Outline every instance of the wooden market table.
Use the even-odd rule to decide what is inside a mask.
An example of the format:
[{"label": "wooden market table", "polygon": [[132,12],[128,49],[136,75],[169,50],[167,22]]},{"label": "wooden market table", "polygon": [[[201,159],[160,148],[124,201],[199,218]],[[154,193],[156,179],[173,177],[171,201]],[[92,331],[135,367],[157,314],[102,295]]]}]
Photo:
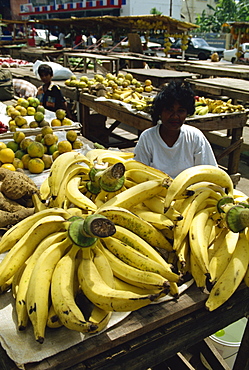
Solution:
[{"label": "wooden market table", "polygon": [[224,65],[204,65],[185,63],[179,63],[181,64],[175,66],[176,70],[184,72],[194,73],[204,78],[207,77],[223,77],[239,79],[249,80],[249,70],[244,69],[243,66],[240,68],[236,66],[235,68],[232,66],[228,67],[223,64]]},{"label": "wooden market table", "polygon": [[[71,100],[72,101],[76,104],[77,118],[78,122],[80,120],[79,107],[79,99],[80,91],[78,88],[74,87],[70,87],[65,85],[65,80],[54,80],[53,82],[59,86],[64,97]],[[40,87],[42,84],[41,80],[35,75],[32,68],[28,67],[20,67],[18,68],[11,68],[10,70],[13,77],[13,78],[17,78],[24,79],[30,82],[37,87]],[[77,72],[74,74],[76,75],[78,79],[84,74]],[[87,75],[90,78],[92,78],[94,74],[92,73]]]},{"label": "wooden market table", "polygon": [[163,57],[153,56],[148,56],[144,54],[141,54],[129,52],[124,53],[120,52],[113,52],[109,54],[120,59],[120,69],[123,69],[121,64],[127,64],[127,68],[141,68],[141,63],[146,63],[151,69],[151,67],[161,69],[169,68],[184,61],[180,59],[176,59]]},{"label": "wooden market table", "polygon": [[[103,72],[103,71],[118,74],[119,70],[119,58],[112,56],[110,56],[99,54],[87,52],[65,52],[63,55],[64,59],[63,63],[64,67],[68,67],[73,71],[78,70],[76,69],[80,67],[86,73],[88,68],[89,62],[92,61],[94,65],[94,72],[97,72],[98,68]],[[81,59],[79,63],[75,66],[73,67],[70,63],[70,58],[73,58],[71,57],[79,58]],[[109,69],[99,65],[98,60],[108,63]]]},{"label": "wooden market table", "polygon": [[[138,134],[142,131],[152,126],[151,118],[146,114],[134,113],[118,103],[106,99],[100,101],[94,96],[82,92],[79,99],[80,103],[80,112],[81,116],[80,121],[82,124],[82,135],[93,141],[97,141],[106,146],[113,146],[110,140],[111,136],[116,137],[113,130],[123,123],[132,128],[137,130]],[[209,114],[202,116],[188,117],[186,123],[196,127],[205,133],[210,131],[231,130],[230,146],[219,156],[218,160],[228,154],[228,173],[231,175],[237,175],[240,158],[241,146],[243,142],[243,128],[246,124],[248,112],[243,112],[239,112],[220,114]],[[135,145],[137,138],[133,141],[119,137],[120,141],[116,145],[120,147],[130,147]],[[109,128],[105,126],[106,116],[115,120]],[[96,114],[91,114],[92,111],[97,112],[103,119],[98,121]]]},{"label": "wooden market table", "polygon": [[167,83],[173,80],[178,81],[183,81],[187,78],[191,78],[195,75],[192,73],[187,72],[183,72],[167,69],[155,69],[157,68],[150,69],[140,68],[137,68],[133,69],[122,69],[126,72],[132,74],[134,78],[138,79],[140,81],[144,81],[148,79],[150,79],[151,80],[154,87],[159,87],[166,83]]},{"label": "wooden market table", "polygon": [[[170,301],[148,306],[133,312],[121,322],[101,333],[66,350],[39,362],[25,364],[25,370],[69,369],[74,370],[84,369],[115,370],[145,370],[158,364],[170,358],[176,354],[194,345],[201,345],[201,352],[206,350],[203,340],[217,331],[242,318],[249,315],[249,298],[248,289],[243,283],[230,299],[215,311],[209,313],[204,306],[207,295],[202,293],[194,284],[184,292],[177,301]],[[248,352],[249,325],[247,324],[241,344],[233,370],[247,370],[249,365]],[[7,356],[5,351],[0,346],[0,370],[17,370],[16,364]],[[228,370],[223,361],[211,355],[209,359],[213,361],[213,369],[220,370]]]},{"label": "wooden market table", "polygon": [[63,56],[64,50],[52,50],[36,47],[30,47],[28,48],[23,48],[19,50],[20,59],[23,59],[32,62],[34,62],[38,60],[41,60],[45,62],[56,62]]},{"label": "wooden market table", "polygon": [[193,79],[188,79],[188,81],[192,86],[193,89],[198,93],[198,92],[206,94],[213,96],[227,96],[233,99],[234,103],[235,103],[239,100],[243,101],[244,103],[249,101],[249,81],[241,79],[233,78],[217,77],[217,78]]}]

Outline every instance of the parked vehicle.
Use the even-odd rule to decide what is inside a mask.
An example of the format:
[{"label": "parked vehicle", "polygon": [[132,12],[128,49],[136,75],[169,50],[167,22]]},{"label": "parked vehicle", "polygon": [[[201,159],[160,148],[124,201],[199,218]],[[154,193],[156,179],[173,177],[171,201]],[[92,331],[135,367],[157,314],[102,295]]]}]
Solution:
[{"label": "parked vehicle", "polygon": [[[233,48],[233,49],[224,50],[224,54],[223,59],[230,62],[234,63],[238,58],[236,55],[237,51],[237,48]],[[241,58],[249,58],[249,43],[244,43],[240,45],[242,54],[240,57]]]},{"label": "parked vehicle", "polygon": [[[35,38],[35,42],[36,46],[43,46],[47,44],[48,44],[48,38],[47,36],[48,30],[42,29],[36,29],[35,32],[36,33],[34,37]],[[55,36],[51,34],[49,34],[49,41],[50,43],[54,43],[58,42],[58,38]]]},{"label": "parked vehicle", "polygon": [[[160,43],[157,43],[148,41],[147,44],[147,48],[153,50],[158,50],[162,49],[162,47]],[[146,40],[144,36],[142,36],[140,37],[142,45],[144,48],[146,44]],[[122,41],[121,44],[122,47],[128,47],[129,45],[129,43],[127,39],[126,41]]]},{"label": "parked vehicle", "polygon": [[[188,43],[188,47],[186,51],[185,52],[185,58],[187,59],[191,57],[196,58],[200,60],[206,60],[210,58],[213,53],[217,53],[220,59],[223,57],[224,48],[218,48],[210,46],[203,38],[191,38]],[[178,39],[173,43],[169,52],[170,56],[175,57],[181,55],[182,55],[181,44],[181,39]]]}]

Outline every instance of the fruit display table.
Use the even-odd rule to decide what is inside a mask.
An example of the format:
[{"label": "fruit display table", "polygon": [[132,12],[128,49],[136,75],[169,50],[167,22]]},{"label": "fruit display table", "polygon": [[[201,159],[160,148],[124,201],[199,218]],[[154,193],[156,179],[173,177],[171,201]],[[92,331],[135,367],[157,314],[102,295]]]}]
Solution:
[{"label": "fruit display table", "polygon": [[178,81],[183,81],[187,78],[191,79],[194,75],[193,73],[185,72],[181,72],[173,70],[167,69],[155,69],[157,68],[150,69],[140,68],[136,68],[134,69],[123,69],[125,72],[130,73],[134,76],[133,77],[140,81],[144,81],[148,79],[152,81],[153,86],[158,87],[173,80]]},{"label": "fruit display table", "polygon": [[[64,67],[68,67],[73,71],[77,70],[77,68],[81,68],[86,73],[89,62],[92,61],[94,65],[94,72],[96,72],[100,68],[102,72],[108,72],[108,71],[112,73],[118,74],[119,70],[119,58],[112,56],[108,56],[104,55],[85,52],[86,53],[72,52],[67,52],[63,54],[64,59],[63,63]],[[70,63],[70,58],[75,58],[80,59],[80,60],[77,65],[73,67]],[[104,67],[104,66],[99,65],[98,60],[102,62],[107,62],[110,68],[109,69]]]},{"label": "fruit display table", "polygon": [[[249,314],[249,300],[248,289],[243,283],[228,301],[215,311],[209,312],[203,307],[206,299],[206,294],[201,292],[194,284],[183,293],[177,301],[170,301],[148,306],[133,312],[122,321],[103,332],[39,362],[25,364],[25,370],[42,370],[57,369],[61,366],[65,369],[83,369],[87,368],[102,369],[126,369],[143,370],[156,365],[170,358],[179,352],[191,346],[202,343],[202,351],[205,347],[203,340],[217,331]],[[248,342],[249,326],[247,326],[233,370],[247,369],[248,364]],[[4,370],[16,370],[17,366],[7,355],[5,351],[0,346],[0,367]],[[213,356],[213,369],[226,369],[224,362]],[[59,335],[61,329],[55,329]]]},{"label": "fruit display table", "polygon": [[41,60],[45,62],[47,61],[52,62],[50,61],[56,62],[63,55],[64,51],[62,50],[52,50],[35,47],[36,48],[32,47],[33,48],[22,48],[19,52],[21,60],[22,59],[24,59],[31,62],[35,62],[37,60]]},{"label": "fruit display table", "polygon": [[204,78],[213,76],[214,77],[223,77],[248,80],[249,78],[249,70],[245,70],[243,67],[239,68],[239,67],[234,68],[232,67],[228,67],[224,65],[207,65],[202,65],[185,63],[181,63],[175,67],[177,69],[176,70],[185,72],[194,73],[199,75]]},{"label": "fruit display table", "polygon": [[207,94],[213,96],[227,96],[233,99],[234,103],[240,100],[244,102],[244,103],[249,101],[249,82],[238,78],[232,78],[218,77],[216,78],[194,79],[188,79],[188,82],[193,86],[191,87],[195,89],[196,93],[202,93]]},{"label": "fruit display table", "polygon": [[[131,111],[126,106],[120,105],[118,101],[114,102],[106,99],[101,101],[94,96],[84,93],[80,93],[80,111],[81,115],[80,120],[82,124],[82,135],[93,141],[97,141],[106,146],[114,146],[110,139],[117,136],[113,131],[123,122],[138,133],[152,126],[150,117],[147,114]],[[207,114],[203,116],[187,117],[187,123],[198,128],[204,132],[224,130],[231,130],[232,134],[230,141],[230,146],[222,153],[218,159],[228,154],[228,172],[231,176],[237,174],[240,157],[241,147],[243,140],[243,128],[246,124],[248,112],[239,112],[219,114]],[[129,147],[134,146],[137,139],[131,141],[124,138],[119,137],[119,141],[117,145],[120,147]],[[108,129],[105,125],[106,117],[113,118],[115,121]],[[91,114],[93,110],[100,115]]]}]

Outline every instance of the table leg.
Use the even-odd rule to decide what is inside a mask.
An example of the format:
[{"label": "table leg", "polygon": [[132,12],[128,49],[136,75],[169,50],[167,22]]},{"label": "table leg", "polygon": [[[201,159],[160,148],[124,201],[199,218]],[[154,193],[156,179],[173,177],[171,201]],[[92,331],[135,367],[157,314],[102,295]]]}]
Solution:
[{"label": "table leg", "polygon": [[[231,174],[236,174],[238,171],[239,164],[240,158],[242,141],[241,140],[241,144],[237,146],[237,147],[234,151],[229,154],[228,167],[228,173]],[[231,145],[242,138],[243,138],[243,127],[239,127],[241,128],[236,128],[232,129],[232,132]]]},{"label": "table leg", "polygon": [[86,105],[81,104],[80,113],[80,122],[82,125],[81,132],[82,136],[86,137],[87,139],[89,136],[89,125],[90,115],[90,111],[89,107],[85,106]]}]

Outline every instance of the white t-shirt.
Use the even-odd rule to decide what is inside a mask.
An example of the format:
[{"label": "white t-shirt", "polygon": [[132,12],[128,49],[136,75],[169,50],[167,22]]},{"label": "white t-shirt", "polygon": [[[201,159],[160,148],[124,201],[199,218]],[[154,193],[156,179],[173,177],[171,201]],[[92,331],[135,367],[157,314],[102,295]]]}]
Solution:
[{"label": "white t-shirt", "polygon": [[62,45],[64,48],[66,44],[65,43],[65,34],[64,33],[60,33],[58,37],[60,45]]},{"label": "white t-shirt", "polygon": [[217,163],[210,144],[202,132],[198,129],[189,125],[185,124],[182,125],[179,137],[172,147],[169,147],[163,140],[160,135],[159,130],[160,125],[159,124],[142,132],[138,142],[134,150],[135,155],[134,159],[144,163],[165,172],[173,178],[177,176],[179,173],[187,168],[197,165],[207,164],[217,166]]}]

